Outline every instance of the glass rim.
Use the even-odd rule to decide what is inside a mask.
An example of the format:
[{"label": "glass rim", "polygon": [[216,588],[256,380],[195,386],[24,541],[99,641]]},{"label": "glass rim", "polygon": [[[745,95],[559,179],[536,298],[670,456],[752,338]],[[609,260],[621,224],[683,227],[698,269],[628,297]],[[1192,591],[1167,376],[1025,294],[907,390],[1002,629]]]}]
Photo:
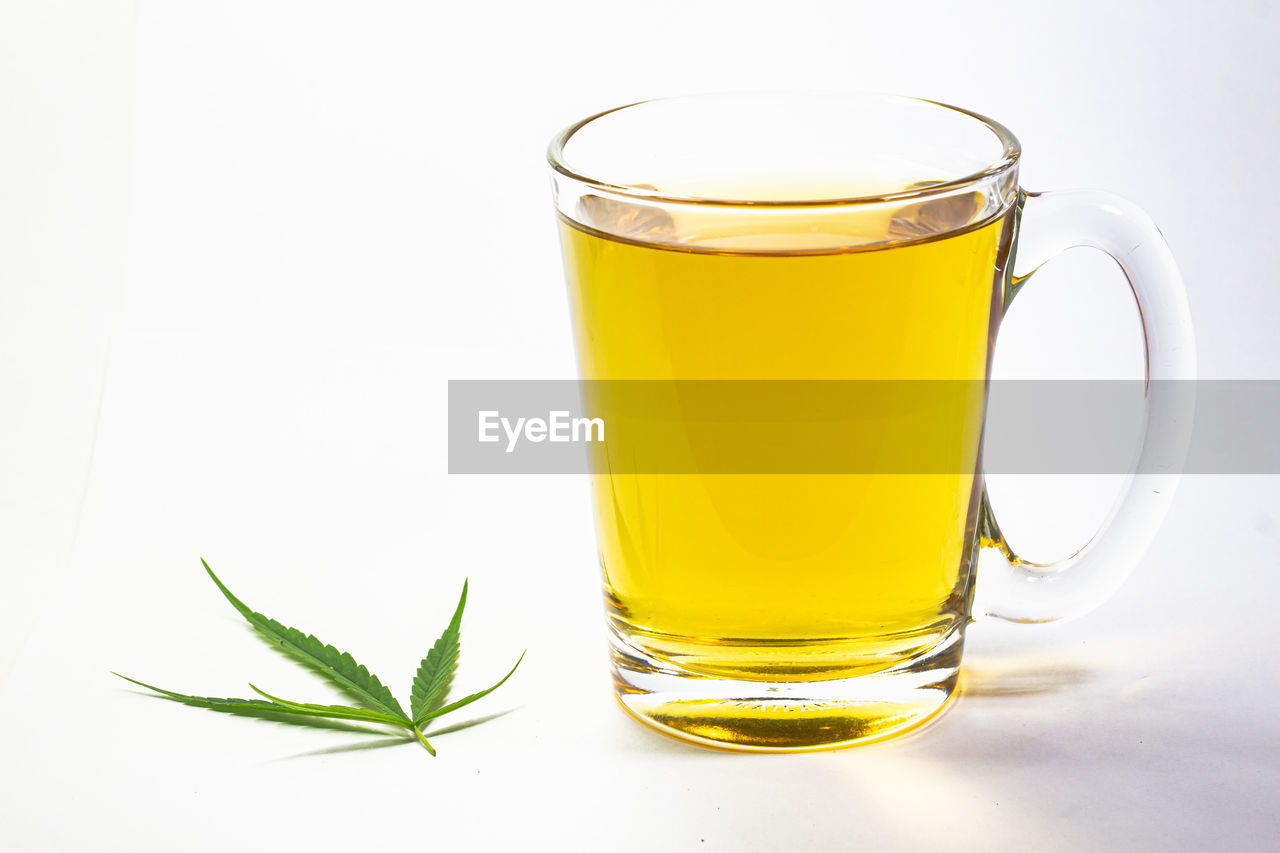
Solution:
[{"label": "glass rim", "polygon": [[[839,206],[896,202],[923,199],[952,192],[1008,172],[1019,162],[1022,149],[1017,137],[1004,125],[980,113],[938,101],[894,94],[873,92],[767,91],[713,92],[646,99],[601,111],[572,124],[554,136],[547,147],[546,160],[555,172],[569,179],[599,190],[652,203],[710,206],[772,208]],[[621,185],[575,171],[564,159],[565,147],[577,132],[593,122],[611,114],[643,105],[680,100],[707,99],[726,96],[783,95],[816,95],[861,96],[925,104],[963,115],[979,122],[996,137],[1003,147],[1000,158],[981,169],[960,177],[918,188],[887,193],[831,198],[803,199],[732,199],[674,194],[644,187]]]}]

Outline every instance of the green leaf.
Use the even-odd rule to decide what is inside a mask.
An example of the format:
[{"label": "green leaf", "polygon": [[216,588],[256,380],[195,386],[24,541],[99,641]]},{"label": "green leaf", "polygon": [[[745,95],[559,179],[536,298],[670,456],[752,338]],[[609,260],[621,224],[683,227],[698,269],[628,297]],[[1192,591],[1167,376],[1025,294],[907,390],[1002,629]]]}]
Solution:
[{"label": "green leaf", "polygon": [[[437,752],[421,730],[426,722],[463,707],[491,693],[507,681],[525,658],[523,652],[509,672],[496,684],[443,707],[458,660],[460,645],[460,626],[469,590],[466,581],[451,621],[420,664],[414,680],[411,695],[412,718],[405,714],[401,705],[379,679],[349,655],[251,609],[231,593],[202,558],[203,567],[226,598],[258,632],[295,657],[327,677],[371,707],[293,702],[270,694],[250,683],[251,689],[263,699],[203,697],[166,690],[113,672],[116,676],[175,701],[212,710],[296,724],[379,734],[371,729],[354,726],[350,722],[371,723],[410,730],[433,757]],[[474,720],[462,725],[472,726],[492,717]],[[437,735],[453,730],[446,726]]]},{"label": "green leaf", "polygon": [[450,623],[421,662],[413,681],[411,699],[411,711],[413,720],[432,710],[445,696],[455,670],[460,648],[460,623],[467,597],[468,584],[465,580],[461,596]]},{"label": "green leaf", "polygon": [[[168,690],[113,672],[117,677],[187,705],[218,711],[253,716],[276,718],[280,721],[304,725],[323,725],[327,720],[342,719],[357,719],[367,722],[387,722],[369,718],[340,715],[330,712],[278,704],[274,702],[254,699],[206,697],[184,694]],[[396,718],[393,723],[404,728],[404,723]]]},{"label": "green leaf", "polygon": [[267,638],[310,665],[356,697],[379,711],[392,715],[406,722],[410,719],[388,688],[364,666],[357,663],[352,656],[294,628],[288,627],[250,608],[231,593],[202,558],[204,568],[223,594],[251,625]]},{"label": "green leaf", "polygon": [[489,694],[506,682],[522,662],[525,652],[520,657],[507,674],[495,684],[486,689],[469,695],[457,701],[437,709],[414,720],[414,724],[420,726],[424,723],[465,706]]},{"label": "green leaf", "polygon": [[373,710],[342,705],[329,705],[293,702],[269,694],[250,683],[249,685],[253,691],[276,704],[289,709],[324,715],[339,719],[348,719],[394,725],[403,728],[411,728],[410,724],[404,720],[393,715]]}]

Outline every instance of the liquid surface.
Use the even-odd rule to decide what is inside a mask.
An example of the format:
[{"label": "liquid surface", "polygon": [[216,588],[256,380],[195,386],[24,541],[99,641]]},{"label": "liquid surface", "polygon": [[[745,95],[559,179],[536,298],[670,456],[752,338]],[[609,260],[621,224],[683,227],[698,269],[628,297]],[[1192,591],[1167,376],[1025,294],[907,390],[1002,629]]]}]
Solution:
[{"label": "liquid surface", "polygon": [[[600,556],[611,620],[625,641],[694,673],[776,682],[844,677],[882,670],[929,648],[964,621],[978,501],[979,477],[969,473],[913,475],[598,474],[592,478]],[[963,232],[931,237],[927,222],[887,220],[882,233],[851,238],[848,251],[806,252],[813,231],[792,215],[786,233],[682,234],[668,218],[635,216],[622,240],[562,219],[561,226],[581,376],[591,379],[983,379],[987,372],[1011,229],[1009,214]],[[961,438],[976,471],[983,399],[972,399],[947,416],[972,427]],[[646,243],[646,234],[662,234],[663,247]]]}]

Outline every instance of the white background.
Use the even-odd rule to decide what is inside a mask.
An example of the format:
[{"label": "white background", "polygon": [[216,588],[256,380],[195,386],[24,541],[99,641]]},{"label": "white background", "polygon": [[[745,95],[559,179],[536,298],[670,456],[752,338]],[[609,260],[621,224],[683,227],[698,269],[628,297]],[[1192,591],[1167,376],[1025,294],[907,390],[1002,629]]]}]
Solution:
[{"label": "white background", "polygon": [[[938,724],[887,745],[805,756],[740,756],[684,747],[626,720],[611,700],[585,483],[576,478],[450,478],[445,474],[444,382],[451,377],[572,377],[572,351],[542,150],[552,133],[584,115],[644,97],[729,88],[879,89],[958,103],[1004,121],[1024,142],[1023,184],[1031,188],[1104,187],[1139,201],[1161,226],[1186,275],[1204,377],[1280,378],[1276,219],[1280,11],[1271,3],[692,3],[35,2],[0,3],[0,847],[15,850],[155,850],[424,848],[645,849],[1272,849],[1280,831],[1280,728],[1275,721],[1280,485],[1275,478],[1188,478],[1157,543],[1115,600],[1076,622],[1039,627],[978,624],[971,632],[964,697]],[[413,745],[219,715],[150,699],[106,674],[110,668],[186,692],[244,696],[246,679],[280,694],[321,701],[331,694],[253,637],[199,571],[202,554],[250,604],[352,651],[404,695],[416,663],[446,620],[463,577],[472,578],[459,687],[481,687],[528,646],[527,662],[504,689],[468,710],[498,718],[436,738],[437,760]],[[1142,367],[1135,312],[1109,260],[1073,250],[1026,289],[1001,335],[998,375],[1135,376]],[[1049,558],[1080,544],[1105,507],[1107,482],[1004,482],[996,500],[1016,543]]]}]

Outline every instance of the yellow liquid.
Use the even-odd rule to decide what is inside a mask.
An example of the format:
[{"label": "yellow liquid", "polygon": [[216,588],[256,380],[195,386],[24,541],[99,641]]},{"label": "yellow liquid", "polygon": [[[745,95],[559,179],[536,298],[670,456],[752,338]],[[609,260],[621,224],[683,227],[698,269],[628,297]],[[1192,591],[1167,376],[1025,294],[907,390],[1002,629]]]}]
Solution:
[{"label": "yellow liquid", "polygon": [[[610,619],[628,643],[693,673],[770,682],[831,679],[874,672],[925,652],[965,620],[978,507],[981,399],[971,399],[955,421],[978,424],[966,437],[967,473],[906,475],[602,474],[592,476],[598,540]],[[561,225],[581,376],[592,379],[984,379],[987,371],[1012,231],[1010,213],[968,230],[901,243],[832,251],[787,251],[809,237],[803,219],[788,218],[786,233],[717,234],[709,250],[695,233],[669,246],[618,239],[563,219]]]}]

